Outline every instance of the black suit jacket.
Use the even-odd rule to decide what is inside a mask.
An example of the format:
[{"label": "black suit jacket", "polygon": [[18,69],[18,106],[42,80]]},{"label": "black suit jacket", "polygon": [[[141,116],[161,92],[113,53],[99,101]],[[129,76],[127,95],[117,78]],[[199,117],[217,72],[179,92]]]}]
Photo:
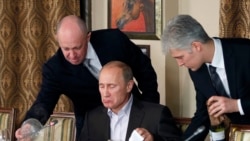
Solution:
[{"label": "black suit jacket", "polygon": [[[147,129],[154,137],[154,141],[180,141],[181,131],[177,127],[170,111],[167,107],[159,104],[144,102],[134,99],[131,109],[126,137],[126,141],[128,140],[132,133],[134,129],[138,128],[138,127]],[[79,141],[107,141],[110,137],[110,119],[107,113],[107,108],[101,106],[91,111],[86,114],[84,126],[82,131],[80,137]]]},{"label": "black suit jacket", "polygon": [[[88,70],[83,64],[77,65],[73,65],[66,61],[62,53],[61,49],[59,49],[54,56],[47,61],[43,66],[42,75],[43,75],[41,89],[36,100],[29,111],[28,111],[25,119],[33,117],[39,119],[44,124],[51,114],[61,94],[63,94],[70,98],[73,103],[76,120],[77,131],[79,132],[83,125],[84,116],[86,111],[98,106],[102,105],[98,88],[98,81]],[[110,29],[106,30],[93,31],[91,35],[90,41],[102,65],[105,65],[108,61],[117,60],[125,62],[131,67],[135,77],[139,85],[139,89],[142,91],[141,95],[136,85],[132,92],[140,99],[157,103],[159,103],[159,94],[156,87],[158,87],[156,74],[152,66],[149,58],[143,54],[139,47],[129,40],[127,36],[118,29]]]},{"label": "black suit jacket", "polygon": [[[242,124],[246,123],[250,124],[250,39],[223,39],[223,38],[219,40],[221,40],[224,59],[226,73],[228,81],[230,93],[232,99],[240,99],[243,110],[245,114],[243,117],[240,113],[233,113],[227,114],[232,123]],[[185,138],[189,137],[199,126],[204,125],[206,126],[206,130],[201,134],[197,135],[193,140],[200,141],[204,139],[208,132],[210,124],[206,105],[206,101],[213,95],[216,95],[215,89],[213,88],[209,73],[206,65],[204,63],[199,70],[193,71],[189,70],[190,75],[194,84],[196,92],[196,104],[197,108],[195,114],[189,127],[185,133]]]}]

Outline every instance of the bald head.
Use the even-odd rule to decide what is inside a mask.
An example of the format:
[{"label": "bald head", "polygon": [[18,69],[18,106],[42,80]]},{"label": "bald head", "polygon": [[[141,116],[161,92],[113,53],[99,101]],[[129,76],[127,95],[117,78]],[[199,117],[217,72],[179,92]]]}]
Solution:
[{"label": "bald head", "polygon": [[81,35],[86,36],[88,31],[87,30],[86,24],[85,23],[82,19],[77,16],[73,15],[70,15],[65,17],[58,23],[57,27],[57,31],[56,32],[57,36],[58,36],[65,33],[65,32],[69,33],[78,34],[83,34]]},{"label": "bald head", "polygon": [[87,33],[87,29],[85,24],[83,20],[78,17],[74,15],[70,15],[65,17],[58,23],[57,28],[56,38],[60,48],[64,56],[67,61],[74,65],[78,65],[82,63],[84,60],[86,56],[88,45],[88,43],[90,39],[91,33]]}]

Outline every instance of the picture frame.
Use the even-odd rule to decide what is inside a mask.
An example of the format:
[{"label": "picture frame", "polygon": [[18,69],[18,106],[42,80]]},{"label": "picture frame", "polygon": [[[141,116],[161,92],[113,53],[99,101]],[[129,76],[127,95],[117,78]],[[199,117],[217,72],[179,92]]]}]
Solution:
[{"label": "picture frame", "polygon": [[142,52],[147,56],[150,58],[150,45],[136,45],[140,47]]},{"label": "picture frame", "polygon": [[92,29],[92,19],[91,15],[92,17],[91,10],[91,0],[80,0],[80,17],[84,20],[89,31],[93,30]]},{"label": "picture frame", "polygon": [[[129,38],[134,39],[158,40],[160,39],[162,30],[162,0],[108,0],[108,28],[118,28],[126,34],[127,34]],[[135,14],[131,14],[131,10],[136,11],[137,11],[137,12],[132,12]],[[138,12],[138,9],[141,10]]]}]

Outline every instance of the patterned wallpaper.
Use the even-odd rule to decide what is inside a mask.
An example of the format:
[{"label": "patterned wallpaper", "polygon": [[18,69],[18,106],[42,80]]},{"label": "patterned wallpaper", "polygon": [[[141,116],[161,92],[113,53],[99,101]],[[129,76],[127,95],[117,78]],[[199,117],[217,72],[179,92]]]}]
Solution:
[{"label": "patterned wallpaper", "polygon": [[220,37],[239,37],[250,38],[250,0],[221,0],[220,15]]}]

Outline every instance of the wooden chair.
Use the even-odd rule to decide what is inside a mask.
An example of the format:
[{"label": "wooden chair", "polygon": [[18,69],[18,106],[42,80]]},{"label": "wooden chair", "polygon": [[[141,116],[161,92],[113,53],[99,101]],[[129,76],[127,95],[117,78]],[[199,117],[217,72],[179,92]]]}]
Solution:
[{"label": "wooden chair", "polygon": [[75,141],[76,139],[76,132],[75,121],[76,123],[75,117],[73,112],[56,112],[51,115],[45,126],[50,124],[51,121],[57,120],[59,122],[53,126],[47,127],[43,129],[42,133],[40,133],[40,134],[36,140],[37,141]]},{"label": "wooden chair", "polygon": [[191,122],[191,118],[183,117],[176,117],[174,118],[176,122],[178,128],[181,129],[182,132],[184,133],[187,128]]},{"label": "wooden chair", "polygon": [[229,135],[229,141],[250,141],[250,125],[233,124],[230,124]]},{"label": "wooden chair", "polygon": [[7,129],[10,135],[10,140],[13,141],[14,141],[15,125],[16,114],[16,110],[13,108],[8,108],[0,107],[0,130],[2,130]]}]

